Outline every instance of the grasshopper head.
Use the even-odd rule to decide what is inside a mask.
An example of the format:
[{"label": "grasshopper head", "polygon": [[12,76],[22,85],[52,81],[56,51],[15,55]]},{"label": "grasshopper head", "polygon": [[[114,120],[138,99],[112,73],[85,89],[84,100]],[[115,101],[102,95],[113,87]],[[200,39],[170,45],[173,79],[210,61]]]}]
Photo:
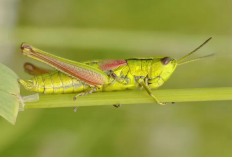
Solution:
[{"label": "grasshopper head", "polygon": [[160,57],[154,58],[151,67],[150,72],[148,76],[148,83],[149,87],[153,89],[153,88],[157,88],[159,87],[169,78],[176,68],[177,64],[177,60],[172,57],[166,56],[164,57]]},{"label": "grasshopper head", "polygon": [[216,54],[213,54],[201,57],[183,62],[182,61],[189,56],[198,50],[203,46],[210,40],[213,38],[210,38],[207,40],[197,48],[188,54],[177,60],[171,57],[162,57],[154,58],[150,72],[148,76],[148,84],[150,88],[156,88],[160,87],[163,83],[167,81],[168,79],[172,74],[178,65],[186,64],[187,63],[202,59],[203,58],[210,57]]}]

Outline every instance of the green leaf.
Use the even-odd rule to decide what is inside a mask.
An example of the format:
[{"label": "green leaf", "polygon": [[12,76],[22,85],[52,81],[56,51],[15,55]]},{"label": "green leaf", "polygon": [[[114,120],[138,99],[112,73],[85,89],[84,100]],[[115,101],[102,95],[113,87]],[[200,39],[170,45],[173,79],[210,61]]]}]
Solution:
[{"label": "green leaf", "polygon": [[18,77],[12,70],[5,66],[1,64],[0,65],[0,107],[0,116],[1,116],[10,122],[10,123],[15,124],[19,108],[21,103],[20,102],[20,87],[18,81]]}]

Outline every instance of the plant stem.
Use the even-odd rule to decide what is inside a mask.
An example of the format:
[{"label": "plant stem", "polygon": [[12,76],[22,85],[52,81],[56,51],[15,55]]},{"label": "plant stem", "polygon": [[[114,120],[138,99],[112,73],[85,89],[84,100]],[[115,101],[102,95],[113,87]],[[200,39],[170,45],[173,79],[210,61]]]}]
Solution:
[{"label": "plant stem", "polygon": [[[107,92],[101,92],[95,93],[81,97],[78,97],[76,101],[72,101],[75,94],[64,94],[44,95],[40,95],[40,100],[38,101],[25,103],[25,108],[49,108],[64,107],[87,106],[107,105],[120,104],[137,104],[150,103],[154,103],[153,98],[148,95],[145,91],[141,90],[137,90],[135,91],[129,91]],[[181,102],[204,101],[211,101],[228,100],[232,100],[232,87],[223,87],[219,88],[207,88],[185,89],[180,89],[158,90],[153,90],[156,97],[162,102]]]}]

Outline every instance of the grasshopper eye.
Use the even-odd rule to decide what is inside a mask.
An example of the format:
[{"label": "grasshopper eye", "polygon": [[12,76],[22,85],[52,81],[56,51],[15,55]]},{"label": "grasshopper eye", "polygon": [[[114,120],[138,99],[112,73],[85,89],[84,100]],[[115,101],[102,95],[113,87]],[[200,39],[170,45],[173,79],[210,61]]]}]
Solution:
[{"label": "grasshopper eye", "polygon": [[161,59],[161,61],[163,65],[167,65],[170,61],[171,60],[170,57],[165,57]]}]

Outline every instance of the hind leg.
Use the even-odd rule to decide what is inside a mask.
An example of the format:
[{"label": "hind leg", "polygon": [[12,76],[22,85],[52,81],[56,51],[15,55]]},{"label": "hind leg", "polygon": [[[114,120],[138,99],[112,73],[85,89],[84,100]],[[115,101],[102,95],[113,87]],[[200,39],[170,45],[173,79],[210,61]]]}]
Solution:
[{"label": "hind leg", "polygon": [[33,64],[29,63],[25,63],[24,66],[24,68],[25,72],[29,74],[34,76],[39,75],[46,73],[48,73],[52,71],[50,70],[38,67]]},{"label": "hind leg", "polygon": [[92,93],[96,91],[99,87],[95,86],[91,88],[90,89],[90,90],[80,93],[75,96],[74,97],[73,99],[74,101],[78,98],[76,97],[87,95]]}]

